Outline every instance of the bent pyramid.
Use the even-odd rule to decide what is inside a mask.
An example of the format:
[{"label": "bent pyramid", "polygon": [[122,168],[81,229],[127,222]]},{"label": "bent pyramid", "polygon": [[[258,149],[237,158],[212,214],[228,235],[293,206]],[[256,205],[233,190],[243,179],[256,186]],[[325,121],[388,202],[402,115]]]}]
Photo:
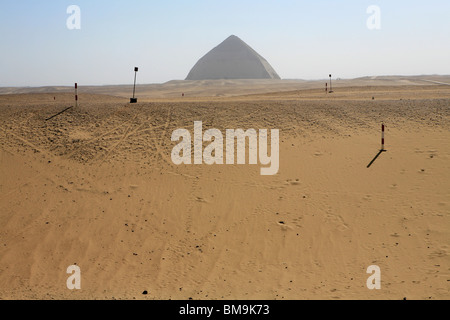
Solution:
[{"label": "bent pyramid", "polygon": [[187,76],[186,80],[205,80],[228,79],[281,79],[277,73],[265,59],[238,37],[232,35],[219,45],[213,49],[198,61]]}]

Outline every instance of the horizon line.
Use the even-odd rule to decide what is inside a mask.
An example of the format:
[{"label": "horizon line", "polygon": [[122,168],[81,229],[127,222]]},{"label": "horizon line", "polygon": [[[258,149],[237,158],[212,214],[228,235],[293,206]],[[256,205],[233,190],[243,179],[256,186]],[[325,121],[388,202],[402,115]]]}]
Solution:
[{"label": "horizon line", "polygon": [[[283,78],[281,79],[212,79],[196,80],[174,79],[163,82],[146,83],[136,84],[136,86],[159,85],[163,85],[173,81],[184,82],[191,82],[214,81],[269,81],[273,82],[286,81],[328,81],[329,78],[312,79],[290,78]],[[450,74],[422,74],[408,75],[395,74],[391,75],[371,75],[361,76],[353,78],[345,78],[337,77],[333,80],[352,80],[365,78],[400,77],[416,77],[437,76],[448,77]],[[22,86],[21,85],[13,86],[0,86],[1,89],[10,88],[49,88],[53,87],[66,88],[71,88],[71,85],[57,85],[55,84],[53,85]],[[98,87],[121,86],[134,86],[131,83],[127,84],[124,83],[120,84],[85,84],[85,85],[78,83],[78,87]]]}]

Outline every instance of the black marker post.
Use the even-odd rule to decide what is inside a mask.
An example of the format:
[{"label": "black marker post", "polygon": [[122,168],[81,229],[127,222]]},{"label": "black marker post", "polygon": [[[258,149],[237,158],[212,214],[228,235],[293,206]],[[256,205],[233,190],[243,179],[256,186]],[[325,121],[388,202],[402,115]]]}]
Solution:
[{"label": "black marker post", "polygon": [[332,75],[331,74],[329,75],[330,81],[330,89],[329,93],[333,93],[332,86]]},{"label": "black marker post", "polygon": [[137,103],[137,98],[135,98],[135,92],[136,84],[136,80],[138,69],[138,67],[135,67],[134,71],[135,71],[134,87],[133,88],[133,98],[130,98],[130,103]]},{"label": "black marker post", "polygon": [[76,107],[78,107],[78,85],[79,84],[75,83],[75,97]]},{"label": "black marker post", "polygon": [[385,150],[385,126],[383,122],[382,127],[382,135],[381,144],[381,148],[378,153],[375,157],[369,164],[367,167],[368,168],[370,168],[375,161],[383,152],[387,152],[387,150]]}]

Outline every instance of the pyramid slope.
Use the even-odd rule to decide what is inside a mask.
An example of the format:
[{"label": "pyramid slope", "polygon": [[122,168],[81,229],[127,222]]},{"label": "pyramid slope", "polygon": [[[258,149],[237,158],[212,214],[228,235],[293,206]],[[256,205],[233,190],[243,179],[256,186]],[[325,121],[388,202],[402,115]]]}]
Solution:
[{"label": "pyramid slope", "polygon": [[219,45],[213,49],[198,61],[185,80],[207,80],[230,79],[280,79],[280,77],[267,61],[260,55],[243,41],[236,36],[232,35]]}]

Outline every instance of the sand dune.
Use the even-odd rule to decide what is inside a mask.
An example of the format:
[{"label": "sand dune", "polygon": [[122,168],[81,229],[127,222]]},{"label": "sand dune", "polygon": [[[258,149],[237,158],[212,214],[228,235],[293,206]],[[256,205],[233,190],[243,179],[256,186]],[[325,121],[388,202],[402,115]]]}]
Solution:
[{"label": "sand dune", "polygon": [[[142,98],[137,105],[128,105],[126,87],[87,88],[80,96],[80,105],[49,121],[44,120],[72,103],[73,97],[70,91],[25,94],[17,88],[0,97],[0,299],[395,299],[450,299],[450,277],[450,86],[423,81],[419,78],[402,78],[345,80],[337,81],[335,94],[326,94],[316,82],[282,81],[277,83],[236,81],[210,82],[174,82],[159,86],[140,87]],[[261,176],[257,165],[175,166],[171,161],[171,133],[178,128],[192,129],[195,120],[202,120],[205,128],[269,128],[280,129],[280,170],[276,176]],[[67,266],[79,265],[82,273],[82,290],[71,291],[66,288]],[[366,268],[371,265],[379,265],[382,272],[382,290],[368,290]],[[367,165],[380,148],[380,124],[386,123],[386,151],[369,170]],[[184,100],[179,96],[180,90],[187,93]],[[446,82],[438,77],[428,80]]]}]

